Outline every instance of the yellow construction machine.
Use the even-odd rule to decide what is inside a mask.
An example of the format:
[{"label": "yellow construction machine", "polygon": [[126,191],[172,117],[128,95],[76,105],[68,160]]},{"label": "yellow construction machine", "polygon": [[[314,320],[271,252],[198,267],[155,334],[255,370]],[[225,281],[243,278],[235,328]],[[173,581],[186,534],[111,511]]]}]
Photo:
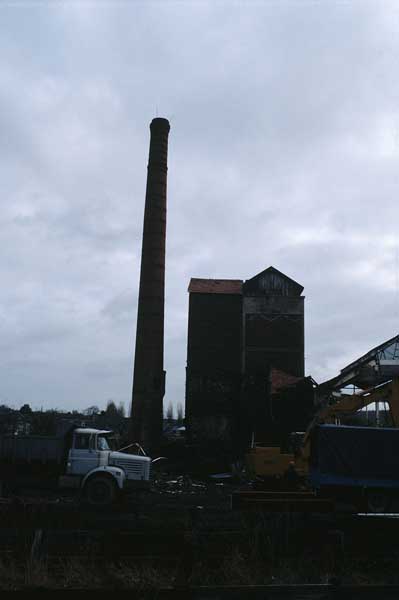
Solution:
[{"label": "yellow construction machine", "polygon": [[[246,456],[246,463],[249,473],[256,477],[269,480],[279,480],[290,479],[290,475],[299,479],[303,479],[307,477],[310,452],[310,441],[313,428],[319,424],[340,424],[341,419],[351,415],[373,403],[386,403],[389,407],[389,411],[392,427],[399,427],[399,377],[368,390],[363,390],[359,393],[350,394],[342,394],[332,402],[334,403],[324,406],[318,411],[306,430],[303,434],[292,434],[294,449],[289,453],[283,452],[280,447],[254,446]],[[297,438],[301,438],[299,444]]]}]

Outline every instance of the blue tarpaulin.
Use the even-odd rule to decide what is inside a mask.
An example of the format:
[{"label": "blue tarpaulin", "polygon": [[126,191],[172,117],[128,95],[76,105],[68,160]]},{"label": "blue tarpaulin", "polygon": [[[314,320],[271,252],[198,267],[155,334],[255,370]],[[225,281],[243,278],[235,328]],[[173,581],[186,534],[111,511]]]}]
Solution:
[{"label": "blue tarpaulin", "polygon": [[325,485],[346,485],[370,487],[399,487],[399,429],[393,428],[355,427],[328,425],[320,425],[315,428],[311,440],[310,477],[311,481],[316,488]]}]

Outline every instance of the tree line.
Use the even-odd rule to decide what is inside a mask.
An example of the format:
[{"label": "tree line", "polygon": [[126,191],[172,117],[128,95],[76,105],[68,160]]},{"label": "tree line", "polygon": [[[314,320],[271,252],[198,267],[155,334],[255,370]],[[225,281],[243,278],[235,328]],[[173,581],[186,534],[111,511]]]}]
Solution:
[{"label": "tree line", "polygon": [[183,407],[182,403],[178,403],[176,409],[176,419],[175,416],[175,408],[172,402],[169,402],[165,412],[165,418],[168,420],[177,420],[181,425],[184,421],[184,414]]}]

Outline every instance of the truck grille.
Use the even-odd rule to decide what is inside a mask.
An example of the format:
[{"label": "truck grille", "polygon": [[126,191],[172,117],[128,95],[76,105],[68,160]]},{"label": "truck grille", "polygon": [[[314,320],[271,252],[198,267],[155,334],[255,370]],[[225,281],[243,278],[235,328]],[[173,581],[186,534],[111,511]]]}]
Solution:
[{"label": "truck grille", "polygon": [[146,479],[146,465],[141,463],[132,461],[124,460],[118,460],[114,462],[114,466],[122,468],[126,473],[126,475],[136,479]]}]

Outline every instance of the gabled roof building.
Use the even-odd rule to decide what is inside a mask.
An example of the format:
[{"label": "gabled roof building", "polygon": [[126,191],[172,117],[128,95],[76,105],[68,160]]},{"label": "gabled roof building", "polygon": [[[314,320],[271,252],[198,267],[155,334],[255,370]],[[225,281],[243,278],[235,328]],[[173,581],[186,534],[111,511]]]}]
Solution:
[{"label": "gabled roof building", "polygon": [[264,406],[270,396],[272,369],[282,372],[296,381],[304,378],[304,304],[303,287],[298,283],[272,266],[248,280],[206,279],[191,279],[189,286],[189,310],[186,389],[186,421],[191,439],[221,439],[248,442],[248,437],[254,434],[260,442],[265,432]]}]

